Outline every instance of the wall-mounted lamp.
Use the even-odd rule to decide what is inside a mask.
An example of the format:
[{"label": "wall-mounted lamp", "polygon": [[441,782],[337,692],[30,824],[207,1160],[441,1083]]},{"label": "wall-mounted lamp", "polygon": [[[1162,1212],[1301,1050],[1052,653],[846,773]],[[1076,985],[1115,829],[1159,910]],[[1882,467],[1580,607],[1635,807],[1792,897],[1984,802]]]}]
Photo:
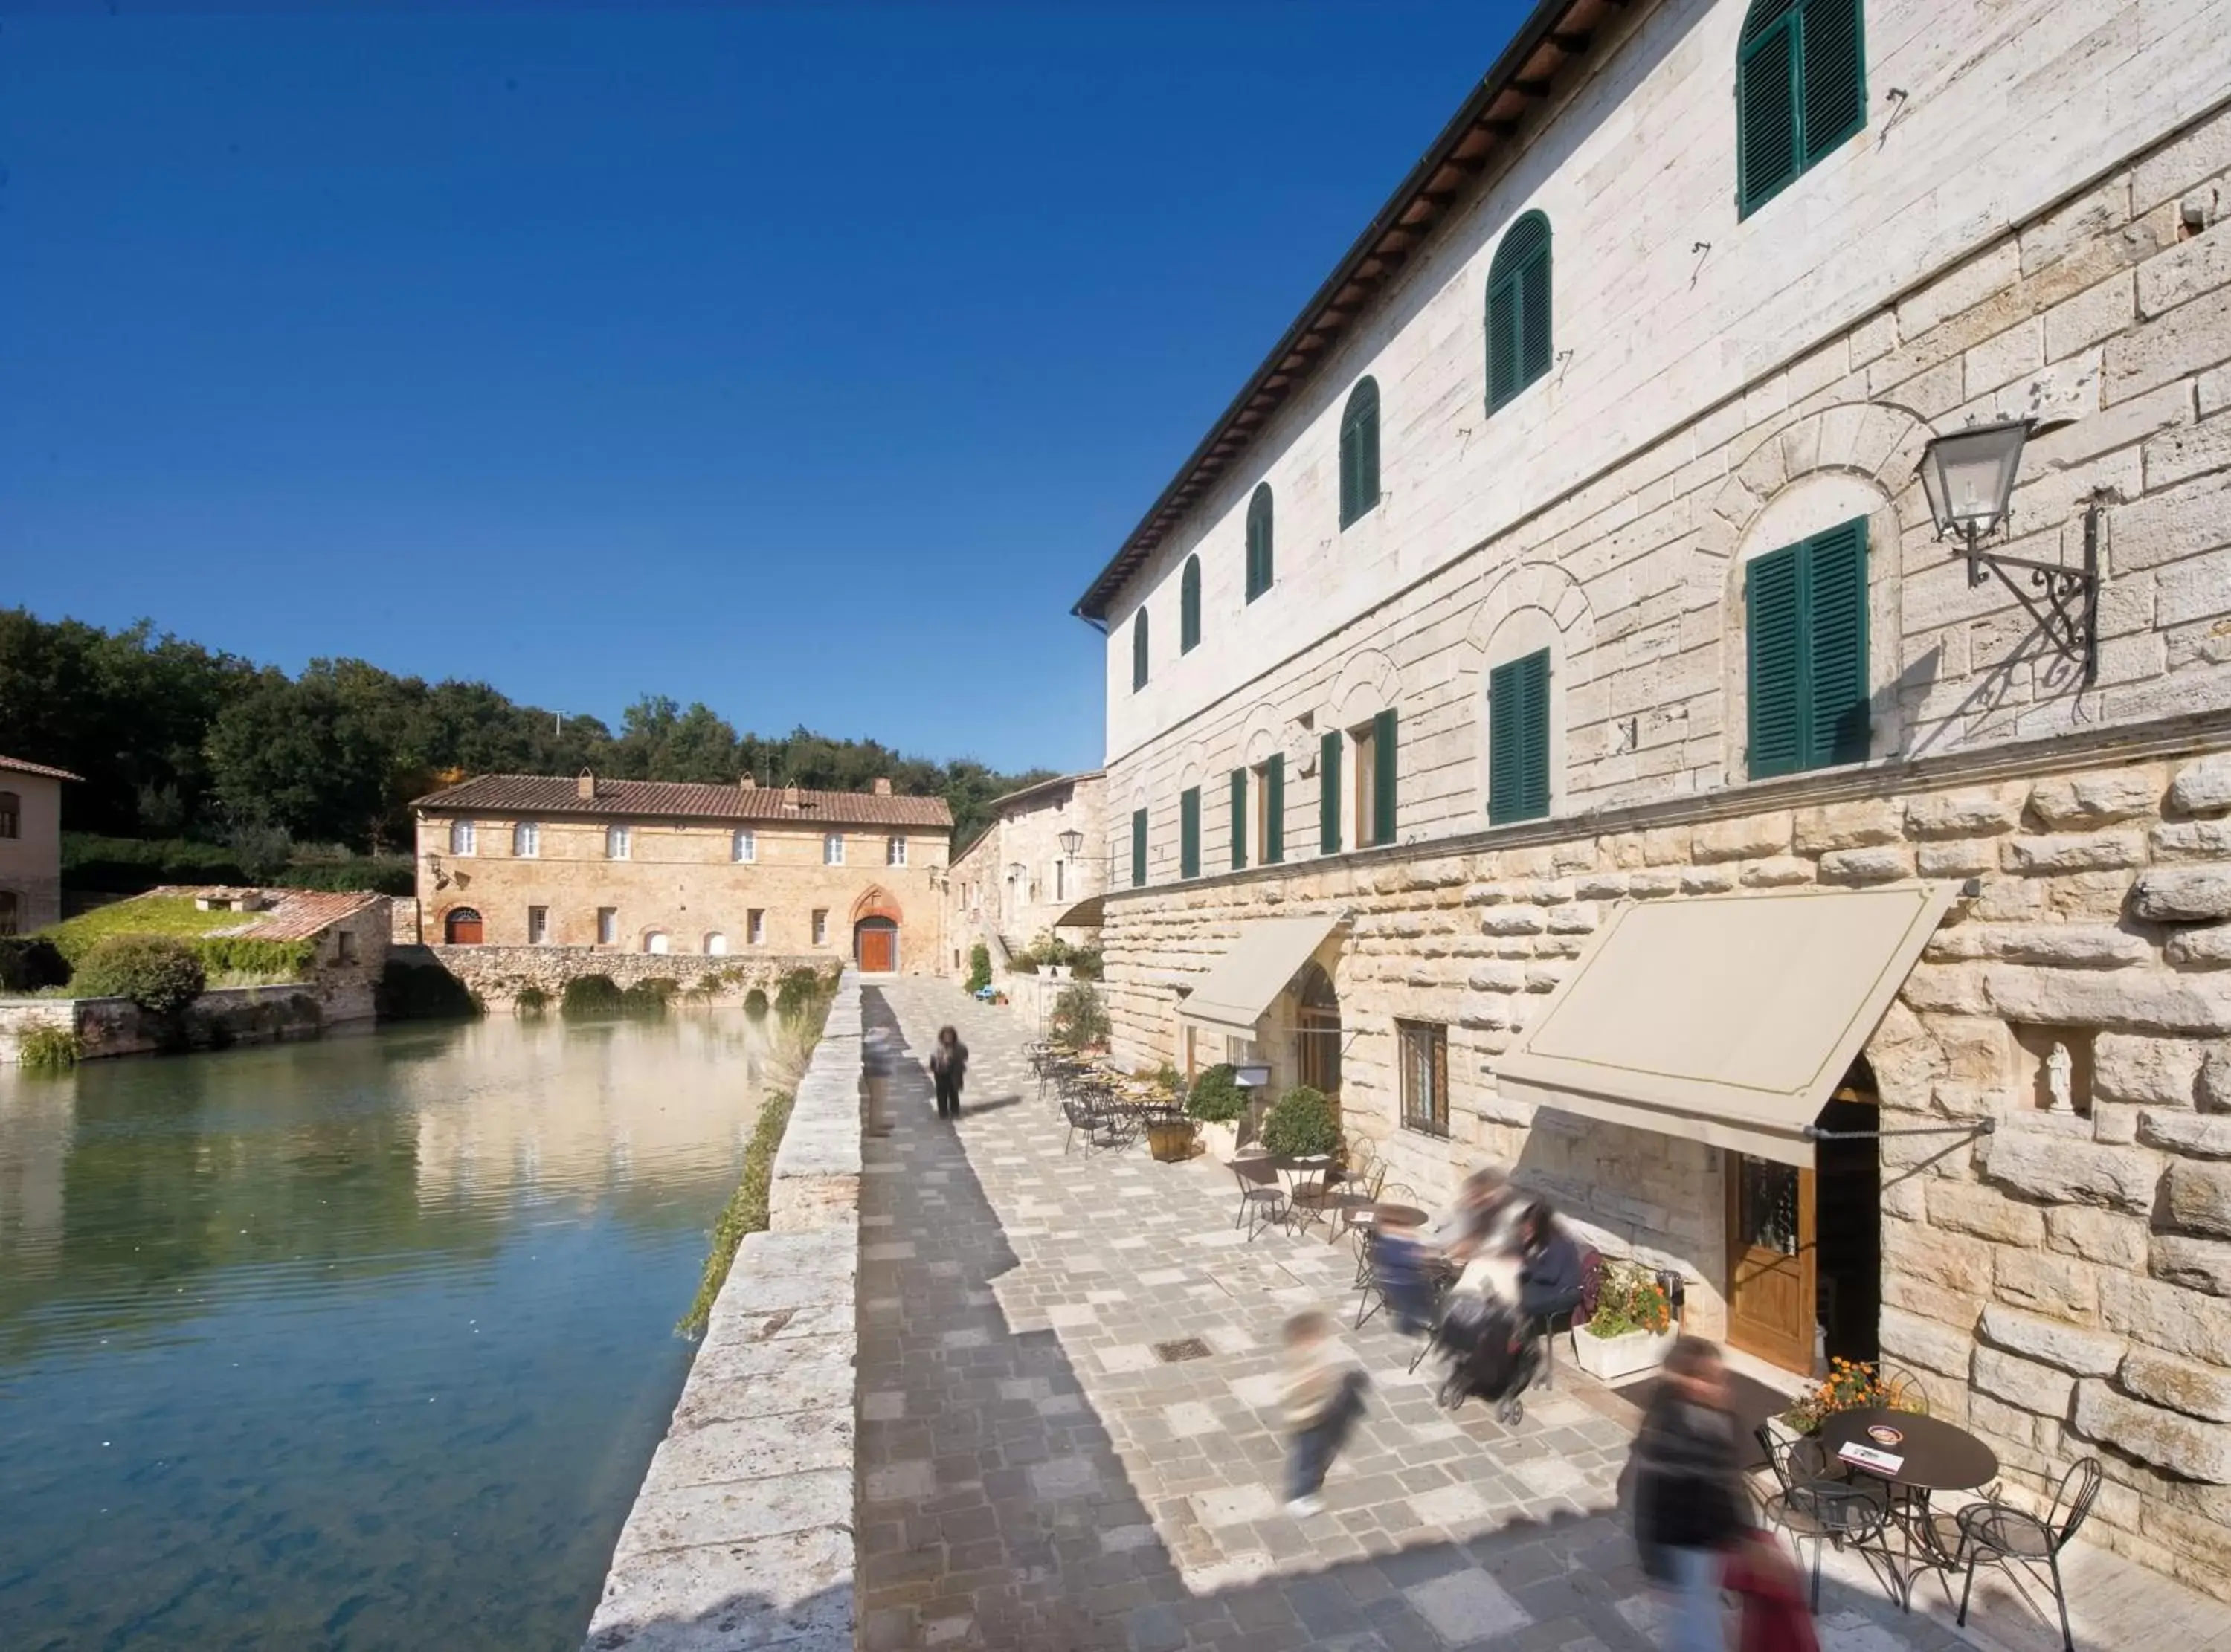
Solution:
[{"label": "wall-mounted lamp", "polygon": [[1072,829],[1063,831],[1058,836],[1057,840],[1065,856],[1073,859],[1079,855],[1085,838],[1081,831]]},{"label": "wall-mounted lamp", "polygon": [[[2093,681],[2097,668],[2098,547],[2100,507],[2095,500],[2086,511],[2084,567],[2079,569],[1984,552],[1980,542],[2006,524],[2022,453],[2034,425],[2022,417],[1976,425],[1930,440],[1918,468],[1939,539],[1956,534],[1963,543],[1970,587],[1981,585],[1994,572],[2034,620],[2057,653],[2082,666],[2086,684]],[[2023,571],[2043,604],[2013,578],[2010,570]]]}]

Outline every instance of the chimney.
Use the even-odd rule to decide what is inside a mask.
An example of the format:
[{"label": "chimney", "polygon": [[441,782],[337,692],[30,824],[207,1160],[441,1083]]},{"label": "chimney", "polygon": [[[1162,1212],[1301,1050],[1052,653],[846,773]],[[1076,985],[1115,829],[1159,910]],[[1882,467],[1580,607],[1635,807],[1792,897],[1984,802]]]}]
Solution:
[{"label": "chimney", "polygon": [[891,781],[887,778],[878,778],[874,780],[872,788],[873,795],[879,797],[889,797],[892,795]]},{"label": "chimney", "polygon": [[593,800],[596,796],[596,783],[592,771],[585,767],[577,776],[577,797],[582,800]]},{"label": "chimney", "polygon": [[782,808],[788,812],[798,812],[800,807],[799,788],[794,781],[785,785],[782,799]]},{"label": "chimney", "polygon": [[758,788],[755,776],[747,772],[740,778],[739,784],[740,789],[745,791],[753,791]]}]

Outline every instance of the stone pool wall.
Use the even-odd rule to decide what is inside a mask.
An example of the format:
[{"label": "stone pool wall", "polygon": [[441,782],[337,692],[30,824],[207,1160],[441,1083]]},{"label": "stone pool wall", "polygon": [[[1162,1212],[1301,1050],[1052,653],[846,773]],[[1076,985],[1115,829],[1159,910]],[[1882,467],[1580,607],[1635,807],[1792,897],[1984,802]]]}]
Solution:
[{"label": "stone pool wall", "polygon": [[584,1646],[592,1652],[726,1645],[780,1645],[789,1652],[850,1652],[853,1645],[857,1317],[862,1054],[861,988],[857,972],[847,970],[803,1081],[774,1165],[770,1190],[770,1231],[746,1237],[739,1249],[669,1426],[623,1531]]},{"label": "stone pool wall", "polygon": [[650,980],[670,980],[684,991],[713,982],[720,1003],[741,1002],[752,989],[762,990],[771,999],[779,991],[783,976],[799,969],[824,971],[830,961],[824,955],[758,953],[716,955],[630,952],[595,947],[546,945],[525,946],[435,945],[424,948],[424,953],[463,984],[493,1012],[514,1009],[518,993],[532,985],[555,1000],[571,980],[590,975],[607,976],[623,989]]},{"label": "stone pool wall", "polygon": [[201,994],[188,1008],[179,1028],[149,1014],[126,997],[0,1000],[0,1066],[16,1062],[22,1036],[34,1027],[49,1026],[77,1032],[82,1060],[139,1055],[174,1048],[181,1031],[187,1049],[211,1049],[310,1037],[339,1024],[371,1022],[374,1014],[372,986],[358,971],[346,976],[302,983],[215,989]]}]

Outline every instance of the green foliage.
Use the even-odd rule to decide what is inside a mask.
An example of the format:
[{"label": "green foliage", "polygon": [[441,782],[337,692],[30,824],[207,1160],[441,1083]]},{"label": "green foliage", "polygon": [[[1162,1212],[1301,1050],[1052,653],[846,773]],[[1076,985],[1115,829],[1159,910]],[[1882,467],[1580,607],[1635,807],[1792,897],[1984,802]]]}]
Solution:
[{"label": "green foliage", "polygon": [[436,964],[414,964],[390,958],[374,992],[377,1014],[381,1020],[468,1019],[482,1014],[482,1006],[460,980]]},{"label": "green foliage", "polygon": [[1606,1263],[1601,1274],[1594,1311],[1583,1328],[1598,1338],[1609,1338],[1638,1329],[1661,1334],[1671,1322],[1671,1303],[1652,1271],[1630,1264]]},{"label": "green foliage", "polygon": [[72,971],[68,961],[49,937],[40,935],[0,937],[0,993],[30,993],[68,984]]},{"label": "green foliage", "polygon": [[740,1184],[716,1220],[701,1282],[689,1311],[676,1328],[682,1334],[689,1338],[702,1337],[743,1237],[766,1229],[773,1164],[793,1105],[794,1097],[786,1094],[770,1096],[763,1104],[747,1148]]},{"label": "green foliage", "polygon": [[137,839],[66,831],[61,836],[61,867],[64,883],[74,890],[133,894],[160,885],[242,884],[250,881],[230,849],[219,845],[175,839]]},{"label": "green foliage", "polygon": [[624,994],[611,977],[601,973],[579,976],[566,981],[560,997],[560,1015],[569,1019],[610,1017],[624,1013]]},{"label": "green foliage", "polygon": [[1186,1107],[1191,1116],[1206,1123],[1234,1123],[1245,1113],[1249,1105],[1249,1093],[1237,1083],[1234,1067],[1221,1062],[1200,1072],[1193,1081]]},{"label": "green foliage", "polygon": [[991,979],[991,959],[988,945],[980,941],[971,947],[969,956],[969,971],[965,985],[967,991],[973,994],[989,985]]},{"label": "green foliage", "polygon": [[669,991],[659,990],[662,985],[671,990],[674,983],[645,982],[632,984],[620,993],[620,1012],[626,1016],[654,1019],[663,1016],[667,1011]]},{"label": "green foliage", "polygon": [[744,1008],[747,1014],[755,1019],[766,1016],[770,1006],[768,997],[762,988],[753,987],[747,993],[744,1003]]},{"label": "green foliage", "polygon": [[116,933],[99,939],[76,960],[71,984],[77,997],[126,997],[152,1014],[171,1015],[182,1010],[204,990],[207,977],[202,962],[190,944],[172,935]]},{"label": "green foliage", "polygon": [[538,1017],[546,1013],[551,1003],[550,995],[541,986],[531,984],[523,988],[515,995],[514,1002],[516,1013],[523,1016]]},{"label": "green foliage", "polygon": [[823,975],[810,967],[801,967],[786,972],[780,980],[773,1007],[779,1016],[787,1018],[806,1014],[816,999],[826,991]]},{"label": "green foliage", "polygon": [[252,915],[231,911],[203,911],[191,897],[146,895],[100,906],[41,932],[74,965],[81,964],[91,949],[105,939],[120,935],[159,935],[198,939],[216,930],[236,927],[252,920]]},{"label": "green foliage", "polygon": [[1329,1154],[1340,1148],[1341,1136],[1336,1113],[1324,1094],[1309,1086],[1297,1086],[1287,1091],[1271,1109],[1264,1121],[1262,1138],[1265,1151],[1280,1157],[1303,1157]]},{"label": "green foliage", "polygon": [[[1034,974],[1048,965],[1069,967],[1078,979],[1099,980],[1102,974],[1102,955],[1097,948],[1079,947],[1056,936],[1041,936],[1027,947],[1010,954],[1010,967],[1014,972]],[[986,980],[989,980],[987,955]]]},{"label": "green foliage", "polygon": [[286,826],[255,818],[242,818],[232,824],[226,833],[225,842],[251,882],[260,886],[269,883],[288,868],[293,855],[293,837]]},{"label": "green foliage", "polygon": [[82,1043],[74,1029],[42,1023],[25,1029],[18,1041],[18,1065],[29,1071],[60,1072],[74,1068],[82,1057]]},{"label": "green foliage", "polygon": [[295,862],[271,880],[278,887],[340,893],[369,892],[406,897],[415,892],[415,861],[408,855],[350,855],[344,858]]},{"label": "green foliage", "polygon": [[1112,1026],[1101,993],[1093,985],[1082,982],[1070,984],[1057,998],[1051,1016],[1052,1040],[1075,1050],[1106,1042]]},{"label": "green foliage", "polygon": [[194,940],[191,945],[209,976],[249,976],[273,981],[301,980],[308,972],[318,949],[315,940],[275,940],[213,935]]}]

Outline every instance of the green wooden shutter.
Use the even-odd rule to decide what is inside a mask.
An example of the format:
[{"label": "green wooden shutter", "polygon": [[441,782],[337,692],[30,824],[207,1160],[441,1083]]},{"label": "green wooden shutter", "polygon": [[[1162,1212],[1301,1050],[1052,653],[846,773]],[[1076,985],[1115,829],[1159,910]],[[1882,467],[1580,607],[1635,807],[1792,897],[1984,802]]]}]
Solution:
[{"label": "green wooden shutter", "polygon": [[1519,370],[1521,355],[1518,339],[1519,282],[1514,279],[1506,279],[1491,287],[1487,305],[1489,403],[1491,410],[1502,406],[1514,396],[1520,386]]},{"label": "green wooden shutter", "polygon": [[1863,761],[1868,754],[1870,727],[1869,687],[1867,678],[1866,546],[1865,519],[1858,519],[1814,536],[1804,545],[1806,584],[1807,765],[1809,768]]},{"label": "green wooden shutter", "polygon": [[1133,688],[1135,692],[1145,687],[1148,675],[1148,624],[1147,610],[1141,607],[1135,617],[1133,630]]},{"label": "green wooden shutter", "polygon": [[1189,880],[1200,876],[1200,787],[1185,790],[1180,797],[1180,878]]},{"label": "green wooden shutter", "polygon": [[1279,752],[1270,758],[1264,774],[1263,806],[1265,811],[1264,864],[1280,864],[1284,857],[1284,754]]},{"label": "green wooden shutter", "polygon": [[1549,651],[1546,649],[1494,668],[1491,674],[1489,810],[1491,825],[1546,816],[1550,804],[1549,736]]},{"label": "green wooden shutter", "polygon": [[1804,547],[1801,544],[1758,558],[1749,565],[1745,584],[1747,643],[1749,669],[1748,772],[1755,779],[1794,772],[1806,765],[1803,570]]},{"label": "green wooden shutter", "polygon": [[1341,524],[1343,528],[1366,514],[1379,500],[1380,490],[1378,393],[1374,381],[1368,377],[1358,383],[1343,410],[1340,439]]},{"label": "green wooden shutter", "polygon": [[[1737,65],[1738,195],[1739,215],[1748,215],[1783,188],[1801,170],[1798,77],[1799,48],[1798,13],[1793,5],[1754,35],[1748,23]],[[1757,23],[1761,11],[1755,5],[1750,23]]]},{"label": "green wooden shutter", "polygon": [[1392,709],[1379,713],[1374,720],[1374,803],[1373,834],[1374,844],[1385,845],[1397,841],[1397,718]]},{"label": "green wooden shutter", "polygon": [[1244,870],[1247,864],[1247,771],[1242,767],[1230,772],[1230,864],[1232,870]]},{"label": "green wooden shutter", "polygon": [[1147,881],[1148,811],[1142,808],[1133,811],[1131,821],[1131,885],[1135,887],[1143,887]]},{"label": "green wooden shutter", "polygon": [[1320,852],[1327,855],[1341,851],[1341,774],[1342,735],[1337,730],[1325,733],[1320,742]]},{"label": "green wooden shutter", "polygon": [[1529,384],[1549,374],[1553,357],[1550,250],[1545,242],[1539,254],[1526,266],[1521,276],[1522,319],[1522,371],[1523,382]]},{"label": "green wooden shutter", "polygon": [[1262,484],[1256,489],[1248,511],[1246,531],[1246,597],[1251,602],[1268,590],[1274,579],[1273,535],[1273,498],[1268,484]]},{"label": "green wooden shutter", "polygon": [[1374,507],[1381,498],[1380,416],[1378,393],[1373,382],[1367,416],[1363,422],[1361,446],[1361,509],[1367,512]]},{"label": "green wooden shutter", "polygon": [[1187,653],[1198,646],[1201,639],[1201,574],[1198,556],[1188,557],[1181,576],[1180,653]]},{"label": "green wooden shutter", "polygon": [[1802,165],[1808,167],[1864,126],[1866,119],[1864,43],[1861,0],[1805,0],[1798,21],[1800,68],[1798,103]]}]

